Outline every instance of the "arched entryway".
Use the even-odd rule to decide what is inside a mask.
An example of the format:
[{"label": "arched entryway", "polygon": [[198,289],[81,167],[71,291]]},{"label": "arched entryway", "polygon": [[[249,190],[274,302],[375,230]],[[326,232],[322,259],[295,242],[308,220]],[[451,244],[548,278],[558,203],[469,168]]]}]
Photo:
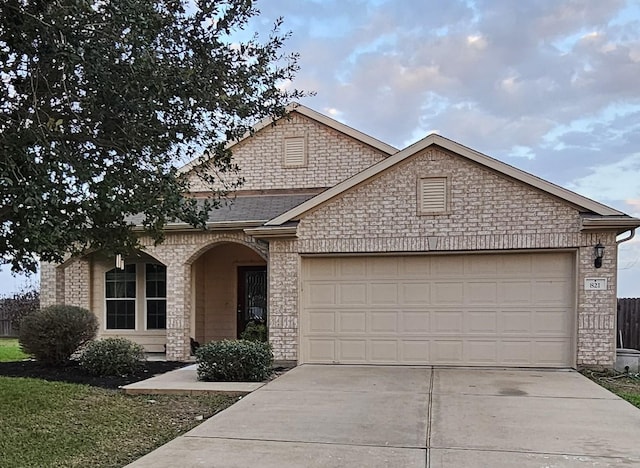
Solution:
[{"label": "arched entryway", "polygon": [[192,264],[192,302],[193,310],[191,323],[192,337],[201,344],[214,340],[238,338],[250,320],[266,323],[267,319],[267,262],[259,253],[244,244],[233,242],[223,242],[215,245],[201,254]]}]

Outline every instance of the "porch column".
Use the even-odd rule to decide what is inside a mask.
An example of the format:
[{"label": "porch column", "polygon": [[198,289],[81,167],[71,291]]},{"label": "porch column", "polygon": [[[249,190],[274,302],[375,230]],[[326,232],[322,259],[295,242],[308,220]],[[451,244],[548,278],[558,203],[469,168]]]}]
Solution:
[{"label": "porch column", "polygon": [[167,326],[166,335],[167,339],[166,352],[168,360],[179,361],[184,361],[188,359],[190,354],[190,347],[189,338],[191,317],[191,266],[183,263],[167,263]]}]

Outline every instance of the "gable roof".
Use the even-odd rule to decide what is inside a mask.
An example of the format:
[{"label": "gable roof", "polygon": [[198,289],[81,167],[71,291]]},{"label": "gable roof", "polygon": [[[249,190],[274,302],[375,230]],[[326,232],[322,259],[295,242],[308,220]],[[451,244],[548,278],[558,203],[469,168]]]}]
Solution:
[{"label": "gable roof", "polygon": [[[390,155],[398,153],[398,149],[366,134],[311,109],[298,103],[293,103],[286,106],[286,115],[275,121],[271,118],[266,118],[253,126],[253,133],[249,132],[244,135],[240,140],[228,144],[226,148],[230,149],[248,138],[253,134],[267,127],[275,124],[279,120],[286,119],[289,113],[295,112],[357,140],[386,154]],[[204,155],[193,160],[178,169],[178,174],[182,174],[188,172],[208,158]]]},{"label": "gable roof", "polygon": [[621,216],[627,219],[634,219],[617,210],[566,189],[502,162],[441,136],[437,134],[431,134],[423,139],[372,166],[267,222],[264,226],[278,226],[298,218],[309,211],[330,200],[350,189],[372,178],[423,150],[432,146],[441,147],[469,160],[540,190],[587,212],[602,216]]}]

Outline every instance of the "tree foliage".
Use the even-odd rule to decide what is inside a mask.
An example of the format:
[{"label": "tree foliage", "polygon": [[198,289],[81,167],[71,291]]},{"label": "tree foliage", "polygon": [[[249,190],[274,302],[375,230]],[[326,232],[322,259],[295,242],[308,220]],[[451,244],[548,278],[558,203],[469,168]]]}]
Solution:
[{"label": "tree foliage", "polygon": [[[237,40],[250,19],[259,14],[252,0],[3,0],[0,6],[0,255],[16,270],[35,270],[35,254],[45,261],[61,261],[65,255],[96,249],[124,254],[137,246],[137,237],[128,220],[134,214],[142,215],[144,231],[160,243],[163,225],[178,220],[203,228],[206,215],[224,193],[240,184],[227,145],[243,136],[259,119],[283,116],[286,104],[305,95],[286,87],[298,69],[297,55],[280,52],[288,34],[280,32],[281,20],[277,21],[269,37]],[[202,205],[185,196],[189,183],[177,173],[176,164],[199,156],[203,162],[201,174],[215,191],[211,201]],[[233,182],[221,186],[216,173]]]}]

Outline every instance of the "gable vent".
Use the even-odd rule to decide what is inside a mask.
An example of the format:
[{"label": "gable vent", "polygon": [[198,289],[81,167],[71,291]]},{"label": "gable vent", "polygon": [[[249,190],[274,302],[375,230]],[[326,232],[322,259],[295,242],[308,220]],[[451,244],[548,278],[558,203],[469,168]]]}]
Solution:
[{"label": "gable vent", "polygon": [[448,211],[447,208],[447,177],[432,177],[420,179],[418,186],[418,198],[420,205],[420,212],[424,214],[427,213],[440,213]]},{"label": "gable vent", "polygon": [[292,137],[284,139],[284,167],[301,167],[306,165],[306,147],[305,136],[300,137]]}]

